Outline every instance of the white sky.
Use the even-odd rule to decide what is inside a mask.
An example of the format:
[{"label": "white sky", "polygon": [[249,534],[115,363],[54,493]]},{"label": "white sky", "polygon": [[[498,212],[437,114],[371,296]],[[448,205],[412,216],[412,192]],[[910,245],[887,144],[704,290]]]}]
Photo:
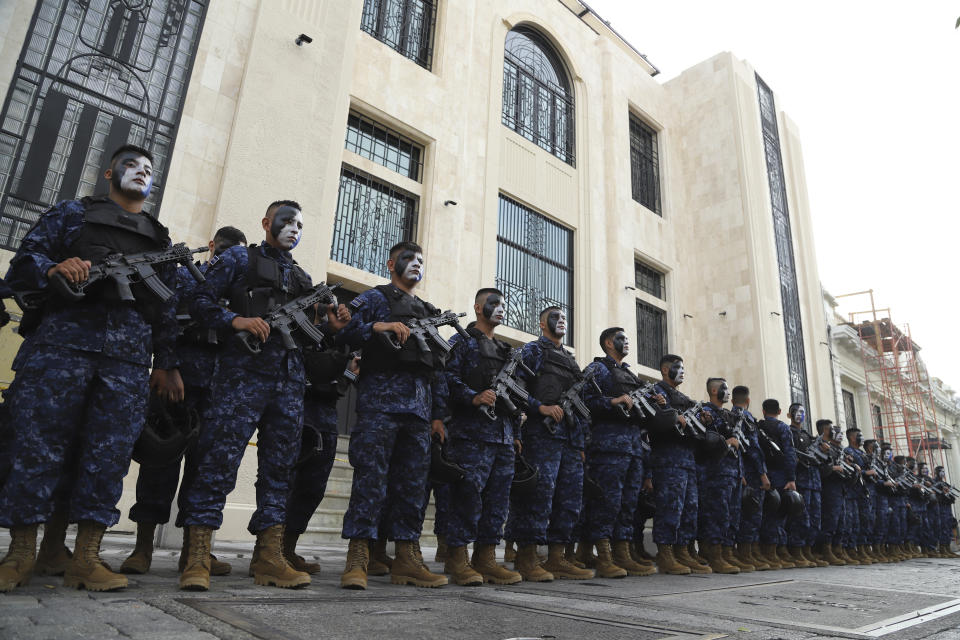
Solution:
[{"label": "white sky", "polygon": [[587,0],[591,7],[661,70],[662,82],[723,50],[751,63],[778,96],[778,104],[800,127],[821,281],[834,296],[873,288],[879,307],[891,306],[894,323],[908,324],[931,373],[960,391],[960,299],[957,294],[957,259],[960,254],[960,158],[960,31],[953,28],[960,13],[960,2],[937,0],[906,2],[847,0],[793,2],[670,0],[650,3],[631,0]]}]

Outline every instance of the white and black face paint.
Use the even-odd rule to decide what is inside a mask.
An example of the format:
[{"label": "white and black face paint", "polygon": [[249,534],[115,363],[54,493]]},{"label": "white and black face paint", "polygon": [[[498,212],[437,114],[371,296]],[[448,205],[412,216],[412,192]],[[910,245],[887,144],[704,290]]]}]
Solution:
[{"label": "white and black face paint", "polygon": [[494,325],[500,325],[505,319],[505,303],[503,299],[499,294],[491,293],[488,296],[482,308],[482,315]]},{"label": "white and black face paint", "polygon": [[668,373],[670,379],[678,384],[682,383],[684,380],[684,367],[682,361],[672,363]]},{"label": "white and black face paint", "polygon": [[886,460],[890,461],[893,457],[893,453],[892,449],[886,449],[882,451],[882,457]]},{"label": "white and black face paint", "polygon": [[282,206],[275,211],[270,230],[271,233],[281,247],[287,250],[293,249],[300,242],[303,225],[303,217],[301,211],[295,208],[288,206]]},{"label": "white and black face paint", "polygon": [[613,339],[613,347],[621,357],[626,357],[629,353],[629,340],[625,333],[621,332],[618,332]]},{"label": "white and black face paint", "polygon": [[724,404],[730,401],[732,396],[731,392],[727,384],[724,381],[719,388],[717,393],[718,399],[721,404]]},{"label": "white and black face paint", "polygon": [[563,337],[566,332],[566,316],[564,312],[560,310],[554,310],[549,313],[547,317],[547,326],[552,334],[559,337]]},{"label": "white and black face paint", "polygon": [[409,250],[404,250],[396,257],[394,271],[402,278],[409,281],[418,282],[422,280],[424,273],[424,259],[422,253],[416,252]]},{"label": "white and black face paint", "polygon": [[805,417],[805,409],[802,405],[797,407],[794,413],[794,419],[797,424],[803,424]]},{"label": "white and black face paint", "polygon": [[130,198],[145,199],[149,196],[152,187],[152,163],[146,157],[132,151],[124,153],[117,157],[112,167],[111,181],[115,188]]}]

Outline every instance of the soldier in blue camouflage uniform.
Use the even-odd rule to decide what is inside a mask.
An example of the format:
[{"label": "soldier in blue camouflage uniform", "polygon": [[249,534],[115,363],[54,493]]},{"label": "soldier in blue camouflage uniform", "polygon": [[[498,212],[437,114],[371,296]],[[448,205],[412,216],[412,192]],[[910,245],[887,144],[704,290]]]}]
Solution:
[{"label": "soldier in blue camouflage uniform", "polygon": [[[841,526],[844,519],[847,481],[839,476],[841,469],[839,465],[835,465],[821,467],[822,495],[821,525],[818,541],[823,558],[833,565],[843,565],[848,562],[842,553],[841,543],[843,532]],[[832,426],[832,421],[825,419],[817,420],[816,426],[821,440],[828,448],[830,443],[839,443],[839,429]]]},{"label": "soldier in blue camouflage uniform", "polygon": [[701,486],[698,535],[701,551],[713,572],[729,574],[740,573],[739,567],[730,563],[724,555],[724,548],[733,548],[733,533],[739,519],[743,473],[739,440],[733,436],[732,418],[723,407],[732,397],[731,391],[724,378],[708,378],[706,387],[710,400],[704,406],[704,412],[711,417],[707,422],[707,428],[719,434],[727,444],[721,454],[704,458],[704,480]]},{"label": "soldier in blue camouflage uniform", "polygon": [[[742,508],[740,520],[735,533],[737,547],[735,552],[729,554],[728,562],[746,572],[753,570],[766,570],[771,567],[758,558],[760,552],[754,553],[754,545],[759,545],[759,530],[763,515],[762,501],[762,492],[770,488],[764,453],[759,443],[758,424],[755,418],[749,410],[750,398],[749,388],[739,384],[732,390],[732,400],[733,406],[731,413],[735,422],[739,423],[749,445],[742,453],[743,476],[745,481],[744,492],[748,486],[758,497],[754,511],[748,516]],[[744,503],[742,494],[741,498],[741,508]]]},{"label": "soldier in blue camouflage uniform", "polygon": [[946,473],[943,466],[936,466],[934,472],[934,486],[938,493],[938,502],[936,506],[939,513],[936,523],[936,539],[941,557],[956,558],[960,556],[951,551],[952,533],[954,526],[953,506],[955,499],[946,480]]},{"label": "soldier in blue camouflage uniform", "polygon": [[805,509],[802,515],[788,524],[788,546],[800,549],[804,558],[820,567],[829,566],[829,561],[814,552],[813,548],[816,544],[821,522],[821,495],[822,487],[819,466],[808,458],[801,456],[799,452],[807,452],[813,446],[821,447],[826,445],[815,444],[804,426],[806,415],[805,409],[801,403],[794,403],[789,406],[790,428],[794,449],[798,454],[798,463],[796,469],[796,482],[797,490],[804,499]]},{"label": "soldier in blue camouflage uniform", "polygon": [[[772,446],[765,450],[768,472],[772,488],[781,492],[781,500],[785,500],[784,491],[796,491],[797,457],[793,444],[793,437],[789,426],[780,420],[781,409],[777,399],[768,399],[762,403],[764,418],[758,425],[766,437],[765,442],[772,443],[779,451],[775,450]],[[786,530],[786,515],[765,512],[761,526],[760,537],[761,549],[764,559],[774,568],[806,568],[812,564],[799,553],[792,553],[787,550],[788,537]]]},{"label": "soldier in blue camouflage uniform", "polygon": [[[865,529],[866,544],[865,548],[874,562],[889,562],[890,558],[884,553],[883,544],[888,524],[888,519],[889,508],[888,501],[893,489],[893,484],[890,480],[883,481],[878,477],[874,476],[870,491],[870,506],[869,513],[871,520],[869,524]],[[863,447],[868,466],[875,466],[879,469],[883,469],[883,462],[880,456],[880,443],[874,439],[863,441]]]},{"label": "soldier in blue camouflage uniform", "polygon": [[875,501],[875,510],[876,516],[874,532],[874,550],[879,549],[882,561],[897,561],[901,559],[895,547],[893,539],[897,536],[899,522],[897,514],[898,504],[898,491],[893,480],[893,457],[892,446],[886,442],[881,442],[874,445],[878,450],[879,464],[884,470],[888,479],[877,489]]},{"label": "soldier in blue camouflage uniform", "polygon": [[[310,583],[309,574],[294,570],[282,555],[282,540],[292,471],[300,446],[305,379],[302,349],[288,348],[262,317],[274,307],[305,294],[311,286],[310,276],[297,266],[290,253],[302,236],[303,220],[300,205],[288,199],[271,203],[261,221],[266,239],[259,245],[235,246],[222,253],[218,262],[208,269],[205,283],[197,288],[190,305],[190,315],[203,328],[226,332],[246,332],[263,343],[258,354],[252,354],[237,337],[228,339],[219,354],[217,374],[210,388],[208,406],[203,418],[196,448],[200,456],[195,478],[189,483],[183,501],[183,522],[188,528],[188,558],[180,579],[180,589],[208,590],[211,565],[208,551],[213,530],[220,527],[227,494],[234,488],[240,463],[255,430],[258,434],[257,505],[247,529],[258,538],[251,567],[257,584],[297,588]],[[229,309],[220,304],[223,299],[229,300]]]},{"label": "soldier in blue camouflage uniform", "polygon": [[[451,340],[455,347],[444,373],[449,391],[449,406],[452,416],[446,436],[450,460],[468,471],[465,479],[450,486],[449,521],[446,530],[448,549],[445,570],[460,586],[485,583],[514,584],[521,581],[521,575],[497,565],[494,548],[499,544],[508,511],[510,489],[514,473],[515,439],[519,434],[519,415],[510,415],[490,385],[511,356],[511,346],[495,337],[495,329],[504,321],[506,310],[503,292],[493,288],[483,288],[476,293],[474,301],[477,322],[468,329],[469,340],[455,334]],[[467,560],[467,547],[472,541],[475,546],[471,565]],[[495,412],[496,420],[490,420],[482,411],[483,406]]]},{"label": "soldier in blue camouflage uniform", "polygon": [[862,434],[858,428],[851,428],[846,431],[848,445],[843,452],[848,462],[854,465],[860,477],[848,487],[846,498],[846,512],[847,520],[845,549],[848,555],[861,564],[872,564],[872,560],[863,551],[862,547],[865,543],[866,537],[865,526],[868,520],[866,510],[871,503],[867,482],[870,475],[875,475],[875,471],[866,470],[866,460],[862,448],[863,439]]},{"label": "soldier in blue camouflage uniform", "polygon": [[918,533],[921,550],[925,557],[940,557],[936,550],[937,543],[936,532],[938,527],[939,511],[932,489],[932,483],[926,463],[918,460],[916,474],[924,488],[925,492],[923,502],[923,515],[921,521],[921,526]]},{"label": "soldier in blue camouflage uniform", "polygon": [[[397,554],[391,568],[391,582],[426,587],[442,586],[448,582],[444,576],[431,573],[423,563],[419,545],[425,509],[424,497],[429,469],[431,432],[442,432],[442,413],[436,413],[444,405],[434,399],[442,390],[438,383],[443,358],[432,351],[422,352],[410,337],[410,330],[403,320],[428,317],[440,311],[412,294],[424,275],[423,251],[416,243],[404,242],[391,247],[387,264],[392,282],[364,292],[350,303],[351,323],[337,335],[337,341],[363,350],[357,407],[358,419],[351,434],[349,458],[354,470],[350,504],[345,515],[342,536],[350,540],[345,570],[341,576],[342,588],[366,589],[369,557],[368,541],[378,537],[378,527],[383,520],[385,535],[396,542]],[[403,346],[397,351],[385,344],[389,333]]]},{"label": "soldier in blue camouflage uniform", "polygon": [[645,576],[657,572],[652,562],[639,563],[631,557],[630,546],[635,537],[634,518],[645,473],[643,462],[644,444],[641,437],[642,410],[634,405],[629,393],[643,385],[631,371],[625,359],[629,352],[629,341],[622,327],[611,327],[601,332],[599,342],[605,356],[596,358],[585,370],[594,372],[596,385],[587,387],[584,396],[592,415],[591,436],[587,452],[587,462],[592,479],[603,489],[602,498],[586,506],[585,537],[597,550],[596,570],[599,577]]},{"label": "soldier in blue camouflage uniform", "polygon": [[[34,563],[37,526],[50,518],[57,497],[69,494],[68,519],[79,524],[75,553],[65,572],[64,585],[99,591],[125,587],[127,578],[106,569],[98,555],[104,529],[119,521],[117,508],[134,443],[143,427],[150,386],[166,399],[182,399],[183,390],[174,349],[177,330],[173,300],[162,303],[146,292],[135,291],[136,303],[122,302],[110,280],[93,286],[81,301],[70,304],[51,293],[38,321],[31,327],[29,318],[21,322],[21,331],[31,334],[24,347],[30,350],[30,359],[16,359],[17,375],[7,397],[9,419],[13,435],[8,476],[0,492],[0,525],[11,528],[10,552],[0,566],[0,591],[8,591],[29,578]],[[17,292],[49,290],[51,278],[58,277],[75,284],[87,280],[91,265],[116,252],[125,254],[164,249],[171,244],[166,228],[142,209],[152,184],[152,160],[148,151],[127,144],[116,151],[104,176],[110,183],[109,195],[62,202],[43,214],[27,234],[11,263],[6,282]],[[175,270],[171,264],[157,269],[162,282],[171,289],[175,287]]]},{"label": "soldier in blue camouflage uniform", "polygon": [[[156,526],[169,520],[171,506],[180,481],[181,460],[177,459],[164,466],[141,466],[136,485],[136,502],[130,510],[129,518],[137,524],[137,536],[134,551],[121,565],[122,573],[141,574],[148,572],[152,560],[153,544]],[[198,283],[184,265],[177,270],[178,319],[183,325],[177,341],[177,354],[185,390],[184,406],[200,415],[205,411],[208,391],[214,376],[218,344],[216,333],[196,329],[196,324],[188,323],[187,305]],[[219,255],[233,246],[246,244],[245,234],[233,227],[224,227],[218,230],[209,244],[212,259],[198,266],[203,274],[219,259]],[[195,474],[197,459],[193,449],[188,449],[185,456],[184,484]],[[214,576],[230,574],[231,566],[212,557],[211,572]],[[177,526],[183,527],[183,492],[181,488]],[[180,570],[185,562],[187,537],[184,535],[184,547],[181,554]]]},{"label": "soldier in blue camouflage uniform", "polygon": [[[587,426],[577,415],[565,415],[559,404],[562,395],[580,379],[582,374],[574,358],[562,345],[566,330],[566,315],[559,307],[548,307],[539,314],[542,337],[523,346],[523,362],[535,375],[526,381],[529,390],[527,420],[523,428],[522,438],[524,454],[531,465],[539,470],[537,486],[532,498],[514,501],[509,505],[512,534],[518,544],[515,568],[526,581],[549,581],[555,578],[582,579],[593,577],[593,571],[575,566],[565,556],[565,546],[572,541],[582,505],[584,451]],[[548,544],[548,559],[542,567],[538,562],[535,549],[538,544]]]},{"label": "soldier in blue camouflage uniform", "polygon": [[[908,497],[903,489],[898,489],[891,502],[892,509],[890,527],[888,538],[889,544],[893,546],[900,560],[904,560],[913,557],[912,550],[908,549],[907,541],[908,529],[909,504]],[[891,463],[888,467],[892,478],[897,479],[904,473],[905,456],[893,456],[891,449],[889,457]]]},{"label": "soldier in blue camouflage uniform", "polygon": [[[665,427],[650,430],[652,480],[656,506],[653,527],[653,539],[658,547],[656,562],[659,572],[681,575],[693,572],[702,573],[711,572],[688,555],[687,546],[692,541],[696,531],[698,498],[694,452],[696,441],[688,435],[683,435],[669,425],[669,417],[661,421]],[[696,404],[678,389],[684,379],[683,359],[673,354],[664,354],[660,361],[662,380],[656,386],[660,411],[667,414],[672,410],[681,413]],[[676,421],[682,426],[686,422],[681,415]]]}]

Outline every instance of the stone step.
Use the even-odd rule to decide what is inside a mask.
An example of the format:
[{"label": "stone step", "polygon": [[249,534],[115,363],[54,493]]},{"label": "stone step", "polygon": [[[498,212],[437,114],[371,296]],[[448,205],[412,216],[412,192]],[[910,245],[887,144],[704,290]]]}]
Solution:
[{"label": "stone step", "polygon": [[[350,489],[350,484],[346,485],[344,490],[338,490],[328,482],[328,486],[317,512],[337,513],[344,514],[349,505]],[[425,514],[426,518],[432,519],[435,514],[435,509],[433,500],[431,496],[431,500],[427,507]]]}]

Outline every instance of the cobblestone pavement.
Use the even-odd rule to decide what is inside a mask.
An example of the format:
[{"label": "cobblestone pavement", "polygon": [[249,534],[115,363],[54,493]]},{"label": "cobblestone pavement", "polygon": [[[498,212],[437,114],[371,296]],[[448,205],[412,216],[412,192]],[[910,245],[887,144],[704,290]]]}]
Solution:
[{"label": "cobblestone pavement", "polygon": [[[130,577],[130,587],[120,592],[100,593],[64,589],[60,578],[35,577],[30,585],[0,597],[0,639],[65,640],[74,638],[156,640],[359,638],[542,638],[683,639],[728,637],[749,640],[849,638],[960,640],[960,560],[924,559],[900,564],[765,572],[733,576],[657,576],[616,580],[561,581],[550,583],[425,590],[390,585],[389,577],[372,578],[366,592],[346,592],[337,587],[346,548],[336,545],[306,548],[306,555],[319,560],[325,569],[309,588],[295,591],[255,586],[246,573],[252,545],[216,544],[215,553],[235,566],[232,576],[214,578],[209,593],[187,593],[176,590],[176,551],[158,550],[150,574]],[[129,552],[133,542],[129,537],[107,536],[103,557],[115,568]],[[427,560],[433,559],[433,549],[424,549]],[[5,548],[9,539],[3,534],[0,543]]]}]

